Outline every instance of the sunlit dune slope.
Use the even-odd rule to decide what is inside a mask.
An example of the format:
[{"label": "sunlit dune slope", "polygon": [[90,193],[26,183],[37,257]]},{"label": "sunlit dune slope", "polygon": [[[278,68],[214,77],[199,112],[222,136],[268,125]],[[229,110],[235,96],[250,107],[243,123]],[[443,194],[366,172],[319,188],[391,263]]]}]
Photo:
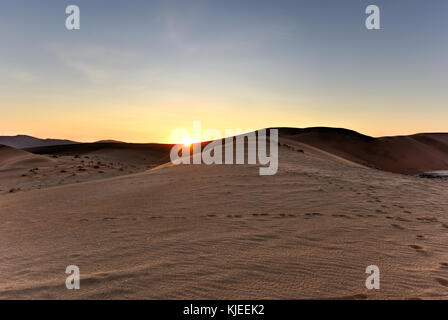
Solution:
[{"label": "sunlit dune slope", "polygon": [[25,151],[6,146],[0,145],[0,170],[16,169],[27,168],[32,168],[38,166],[42,166],[49,165],[55,160],[42,156],[38,155]]}]

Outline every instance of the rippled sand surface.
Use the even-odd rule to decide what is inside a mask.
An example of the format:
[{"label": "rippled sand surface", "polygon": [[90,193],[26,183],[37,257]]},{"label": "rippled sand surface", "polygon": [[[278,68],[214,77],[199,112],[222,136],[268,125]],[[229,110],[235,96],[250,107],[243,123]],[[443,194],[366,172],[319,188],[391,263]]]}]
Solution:
[{"label": "rippled sand surface", "polygon": [[[41,187],[0,194],[0,298],[73,299],[141,299],[255,299],[264,298],[285,299],[320,298],[369,299],[448,298],[448,187],[446,181],[394,174],[353,165],[307,148],[304,153],[282,145],[279,149],[280,165],[276,176],[259,176],[257,165],[224,166],[220,165],[167,166],[138,173],[59,185],[43,178]],[[81,273],[81,290],[67,290],[65,269],[68,265],[78,265]],[[376,265],[380,268],[381,290],[367,290],[365,269],[369,265]]]}]

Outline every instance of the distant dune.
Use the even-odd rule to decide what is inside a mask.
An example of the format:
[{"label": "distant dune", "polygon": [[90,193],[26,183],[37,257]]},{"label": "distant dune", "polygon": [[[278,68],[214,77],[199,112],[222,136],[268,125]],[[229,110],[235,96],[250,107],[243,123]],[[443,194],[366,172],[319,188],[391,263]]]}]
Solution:
[{"label": "distant dune", "polygon": [[79,143],[74,141],[57,139],[41,139],[26,135],[17,135],[15,136],[0,136],[0,144],[20,149],[27,148],[46,146],[59,145],[72,144]]},{"label": "distant dune", "polygon": [[70,184],[103,179],[143,172],[169,162],[169,151],[172,145],[152,144],[102,143],[82,143],[78,144],[50,146],[27,149],[17,149],[7,146],[0,146],[0,194],[15,190],[27,191],[45,187]]},{"label": "distant dune", "polygon": [[93,143],[123,143],[125,142],[109,139],[107,140],[102,140],[96,141]]},{"label": "distant dune", "polygon": [[44,165],[47,165],[53,161],[52,159],[42,156],[36,155],[32,153],[10,147],[8,146],[0,145],[0,170],[16,169],[27,168],[31,168]]},{"label": "distant dune", "polygon": [[[409,174],[418,174],[431,171],[448,170],[448,133],[424,133],[406,136],[398,136],[374,138],[351,130],[325,127],[302,128],[279,128],[280,141],[300,149],[306,149],[314,155],[318,155],[334,160],[396,173]],[[0,143],[29,151],[36,154],[59,155],[84,155],[93,154],[106,157],[107,160],[138,164],[162,164],[169,161],[169,152],[172,145],[151,143],[145,144],[126,143],[113,140],[103,140],[93,143],[78,143],[70,140],[40,139],[27,136],[16,136],[14,137],[0,137]]]},{"label": "distant dune", "polygon": [[119,162],[131,164],[152,165],[159,165],[170,161],[169,153],[172,145],[164,144],[140,144],[113,142],[104,143],[97,142],[95,143],[85,143],[66,145],[50,146],[25,149],[28,151],[36,154],[40,154],[64,156],[87,156],[92,155],[98,156],[107,161]]},{"label": "distant dune", "polygon": [[352,130],[333,128],[317,127],[304,129],[290,128],[280,128],[280,136],[293,141],[301,142],[356,163],[366,166],[396,173],[411,174],[416,174],[429,171],[444,170],[448,169],[448,133],[426,133],[407,136],[399,136],[375,138],[360,134]]}]

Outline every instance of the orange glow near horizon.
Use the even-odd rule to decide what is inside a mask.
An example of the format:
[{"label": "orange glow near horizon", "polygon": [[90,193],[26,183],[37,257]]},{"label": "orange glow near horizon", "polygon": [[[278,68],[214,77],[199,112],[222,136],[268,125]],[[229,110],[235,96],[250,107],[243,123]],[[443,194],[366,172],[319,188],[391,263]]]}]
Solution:
[{"label": "orange glow near horizon", "polygon": [[[124,142],[143,143],[160,143],[183,144],[187,146],[202,141],[214,140],[213,137],[209,138],[205,137],[199,138],[193,136],[191,123],[189,129],[185,129],[184,135],[173,138],[173,132],[177,131],[176,127],[165,127],[148,124],[139,126],[136,124],[117,126],[85,121],[77,124],[73,123],[64,123],[64,119],[53,119],[51,122],[48,118],[46,121],[21,121],[17,123],[8,123],[1,128],[0,135],[16,135],[21,134],[33,136],[39,138],[67,139],[80,142],[91,142],[110,139]],[[319,126],[336,127],[340,127],[357,131],[364,134],[376,137],[400,135],[407,135],[426,132],[447,132],[448,128],[444,128],[443,124],[436,126],[423,126],[417,122],[415,126],[409,125],[407,127],[397,127],[392,124],[383,123],[381,127],[377,126],[373,123],[369,123],[365,125],[335,122],[293,122],[280,121],[276,123],[272,121],[267,121],[263,124],[261,120],[255,122],[259,125],[250,125],[255,130],[270,127],[294,127],[301,128]],[[227,129],[237,129],[238,126],[244,130],[250,126],[241,123],[237,124],[233,121],[228,121],[232,124],[227,126],[217,122],[214,127],[218,128],[223,132]],[[184,127],[188,128],[188,121],[185,121]],[[204,128],[213,127],[211,125]]]},{"label": "orange glow near horizon", "polygon": [[[148,97],[147,101],[138,100],[125,102],[118,99],[101,101],[91,98],[92,102],[68,102],[55,97],[47,97],[30,102],[13,100],[8,101],[9,108],[3,111],[0,121],[0,135],[11,135],[24,134],[41,138],[67,139],[80,142],[91,142],[111,139],[125,142],[186,144],[217,139],[207,134],[207,130],[213,128],[221,132],[224,138],[226,129],[241,129],[245,132],[270,127],[296,127],[301,128],[318,126],[339,127],[354,130],[374,137],[412,134],[426,132],[448,132],[443,114],[429,122],[423,121],[426,111],[413,107],[422,101],[402,101],[413,108],[406,113],[393,101],[381,107],[376,107],[379,103],[358,106],[357,102],[334,101],[332,105],[335,110],[345,108],[345,113],[329,112],[324,101],[310,101],[306,104],[281,100],[277,104],[285,106],[281,111],[273,107],[272,101],[264,101],[264,96],[254,100],[257,107],[248,108],[236,97],[231,101],[226,101],[221,97],[185,97],[181,100],[180,96],[174,100],[166,98],[153,102]],[[202,127],[201,133],[194,133],[194,123],[197,119],[201,121]],[[29,105],[40,112],[28,112]],[[63,104],[65,108],[57,108]]]}]

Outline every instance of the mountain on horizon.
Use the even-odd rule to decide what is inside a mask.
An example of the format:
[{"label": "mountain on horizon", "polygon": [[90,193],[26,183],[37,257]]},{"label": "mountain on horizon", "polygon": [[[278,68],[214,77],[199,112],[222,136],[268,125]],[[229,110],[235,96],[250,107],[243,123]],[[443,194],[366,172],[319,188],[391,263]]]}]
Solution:
[{"label": "mountain on horizon", "polygon": [[77,142],[65,139],[42,139],[26,135],[18,135],[14,136],[0,136],[0,145],[10,146],[17,149],[21,149],[39,147],[61,145],[77,144],[80,142]]}]

